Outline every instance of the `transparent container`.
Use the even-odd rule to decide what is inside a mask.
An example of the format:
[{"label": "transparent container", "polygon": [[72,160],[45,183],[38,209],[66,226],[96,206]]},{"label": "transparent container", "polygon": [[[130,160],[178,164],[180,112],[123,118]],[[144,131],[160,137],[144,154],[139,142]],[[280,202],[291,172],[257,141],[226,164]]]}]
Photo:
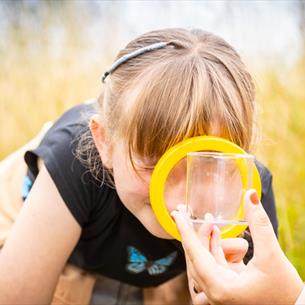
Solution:
[{"label": "transparent container", "polygon": [[187,210],[192,222],[195,226],[204,223],[212,223],[216,225],[221,229],[231,225],[248,225],[244,218],[244,210],[243,201],[244,193],[247,189],[252,188],[252,181],[254,162],[254,156],[249,154],[222,153],[216,152],[189,152],[187,156],[186,202]]}]

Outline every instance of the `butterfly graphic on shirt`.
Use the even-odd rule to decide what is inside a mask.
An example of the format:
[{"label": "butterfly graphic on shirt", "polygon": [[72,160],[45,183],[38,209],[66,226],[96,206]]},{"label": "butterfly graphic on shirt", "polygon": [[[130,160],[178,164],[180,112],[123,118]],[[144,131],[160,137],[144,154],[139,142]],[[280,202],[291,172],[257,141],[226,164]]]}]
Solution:
[{"label": "butterfly graphic on shirt", "polygon": [[129,246],[127,249],[128,253],[128,263],[126,267],[126,268],[128,272],[137,274],[146,271],[151,275],[159,275],[165,272],[169,266],[173,263],[177,256],[177,252],[176,251],[171,253],[167,256],[163,258],[154,261],[149,259],[143,254],[133,246]]}]

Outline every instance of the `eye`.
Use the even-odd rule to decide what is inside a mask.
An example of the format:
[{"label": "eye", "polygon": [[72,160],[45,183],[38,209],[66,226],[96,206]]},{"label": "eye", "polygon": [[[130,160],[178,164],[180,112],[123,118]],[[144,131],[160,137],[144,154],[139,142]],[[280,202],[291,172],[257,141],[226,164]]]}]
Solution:
[{"label": "eye", "polygon": [[150,166],[148,167],[142,167],[141,170],[147,171],[151,171],[152,172],[153,171],[155,167],[154,166]]},{"label": "eye", "polygon": [[149,173],[153,171],[157,163],[151,160],[136,160],[134,163],[136,170],[140,172],[147,172]]}]

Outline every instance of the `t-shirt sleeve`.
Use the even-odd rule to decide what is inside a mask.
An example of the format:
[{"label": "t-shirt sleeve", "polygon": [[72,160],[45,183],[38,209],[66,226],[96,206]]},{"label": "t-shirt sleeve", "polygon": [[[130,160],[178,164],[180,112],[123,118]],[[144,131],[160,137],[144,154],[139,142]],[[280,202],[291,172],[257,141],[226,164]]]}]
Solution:
[{"label": "t-shirt sleeve", "polygon": [[86,121],[82,118],[83,114],[83,105],[73,108],[64,114],[51,128],[47,133],[40,144],[36,149],[26,152],[25,159],[30,171],[34,177],[38,175],[37,158],[41,158],[45,165],[62,198],[66,204],[70,211],[81,227],[85,226],[89,219],[91,211],[94,210],[96,201],[93,197],[96,192],[93,192],[93,188],[96,188],[98,181],[94,181],[94,177],[90,173],[75,156],[75,151],[80,135],[88,129]]},{"label": "t-shirt sleeve", "polygon": [[264,208],[268,215],[273,227],[275,234],[278,235],[278,218],[277,220],[275,201],[273,189],[273,180],[272,175],[268,169],[259,163],[258,164],[258,169],[260,173],[262,185],[262,194],[261,201]]}]

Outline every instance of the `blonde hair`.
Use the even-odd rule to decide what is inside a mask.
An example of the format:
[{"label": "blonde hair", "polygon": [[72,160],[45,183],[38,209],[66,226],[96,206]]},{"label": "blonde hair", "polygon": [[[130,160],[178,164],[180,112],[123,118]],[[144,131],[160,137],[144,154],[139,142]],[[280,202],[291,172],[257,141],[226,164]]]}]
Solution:
[{"label": "blonde hair", "polygon": [[159,42],[165,42],[170,43],[165,48],[151,51],[133,58],[122,64],[107,78],[103,94],[98,98],[98,106],[101,118],[109,134],[125,139],[132,160],[134,154],[149,158],[157,159],[170,147],[182,140],[190,137],[202,135],[209,135],[216,126],[219,135],[228,139],[245,149],[249,150],[254,139],[255,89],[251,77],[238,54],[227,42],[213,34],[200,30],[170,29],[163,29],[144,34],[132,41],[117,55],[117,59],[144,46]]}]

